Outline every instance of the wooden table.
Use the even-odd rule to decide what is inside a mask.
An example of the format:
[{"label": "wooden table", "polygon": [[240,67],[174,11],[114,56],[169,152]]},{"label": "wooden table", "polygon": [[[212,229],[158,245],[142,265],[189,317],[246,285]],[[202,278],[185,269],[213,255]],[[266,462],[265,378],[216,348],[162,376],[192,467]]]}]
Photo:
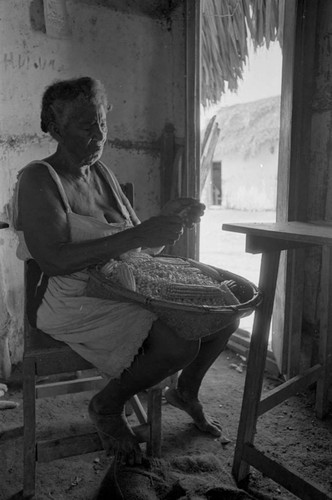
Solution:
[{"label": "wooden table", "polygon": [[[237,483],[245,486],[251,465],[303,500],[321,500],[332,499],[322,488],[304,478],[295,471],[276,462],[257,449],[253,444],[256,431],[256,423],[259,416],[286,400],[286,399],[316,382],[316,415],[322,419],[328,411],[328,391],[331,380],[332,360],[332,334],[328,335],[332,325],[332,309],[329,305],[332,298],[332,284],[329,279],[332,267],[332,226],[322,223],[318,224],[294,222],[274,223],[223,224],[223,230],[246,234],[246,252],[255,253],[262,253],[259,287],[263,294],[263,301],[255,313],[253,328],[247,364],[247,371],[232,472]],[[322,274],[321,284],[323,288],[322,299],[324,303],[321,309],[319,347],[319,363],[299,375],[295,376],[260,398],[268,346],[269,334],[281,251],[307,247],[309,246],[322,246]]]}]

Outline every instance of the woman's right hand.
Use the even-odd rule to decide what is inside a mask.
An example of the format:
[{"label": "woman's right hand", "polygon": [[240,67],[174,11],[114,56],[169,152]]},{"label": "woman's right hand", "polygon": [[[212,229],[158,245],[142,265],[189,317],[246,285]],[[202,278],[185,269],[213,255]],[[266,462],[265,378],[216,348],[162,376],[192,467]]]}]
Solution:
[{"label": "woman's right hand", "polygon": [[159,215],[148,219],[135,227],[134,230],[141,243],[140,246],[145,247],[158,247],[166,245],[172,245],[180,238],[183,233],[183,222],[180,216],[174,215]]}]

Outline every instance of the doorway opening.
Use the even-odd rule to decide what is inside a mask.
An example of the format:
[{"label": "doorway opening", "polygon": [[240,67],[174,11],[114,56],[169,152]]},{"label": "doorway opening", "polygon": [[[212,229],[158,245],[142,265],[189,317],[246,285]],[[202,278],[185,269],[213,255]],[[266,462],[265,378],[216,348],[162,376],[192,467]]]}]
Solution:
[{"label": "doorway opening", "polygon": [[[245,222],[276,222],[276,211],[280,110],[282,66],[282,53],[278,40],[255,48],[248,39],[248,56],[235,92],[227,89],[221,95],[219,101],[201,107],[201,200],[207,207],[205,216],[201,220],[200,228],[199,259],[203,262],[234,272],[258,284],[261,255],[245,254],[245,235],[222,231],[222,223]],[[248,338],[252,332],[253,315],[241,320],[239,333]],[[202,22],[202,32],[210,24],[206,22]],[[206,14],[203,8],[202,17]]]}]

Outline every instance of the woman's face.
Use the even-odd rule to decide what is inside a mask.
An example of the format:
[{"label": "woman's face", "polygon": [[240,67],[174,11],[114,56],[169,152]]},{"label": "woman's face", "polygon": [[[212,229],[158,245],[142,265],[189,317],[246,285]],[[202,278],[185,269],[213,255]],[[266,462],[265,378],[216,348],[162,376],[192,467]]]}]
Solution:
[{"label": "woman's face", "polygon": [[73,158],[78,162],[85,165],[92,164],[100,158],[102,154],[104,145],[107,137],[107,131],[106,112],[103,106],[99,104],[79,102],[71,105],[66,111],[61,124],[59,127],[60,131],[60,136],[59,143],[64,150]]}]

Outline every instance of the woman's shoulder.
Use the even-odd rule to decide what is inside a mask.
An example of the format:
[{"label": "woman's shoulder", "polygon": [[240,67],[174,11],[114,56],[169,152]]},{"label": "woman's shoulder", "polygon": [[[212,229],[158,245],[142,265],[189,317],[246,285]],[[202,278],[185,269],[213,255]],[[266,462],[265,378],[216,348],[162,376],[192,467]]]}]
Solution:
[{"label": "woman's shoulder", "polygon": [[48,173],[50,168],[52,168],[50,164],[45,160],[33,160],[20,170],[19,175],[27,174],[29,175],[33,175],[37,173],[39,174]]},{"label": "woman's shoulder", "polygon": [[49,172],[48,164],[43,160],[36,160],[31,162],[24,167],[19,171],[18,178],[20,186],[27,184],[34,184],[36,181],[38,184],[43,183],[51,183],[52,179]]}]

